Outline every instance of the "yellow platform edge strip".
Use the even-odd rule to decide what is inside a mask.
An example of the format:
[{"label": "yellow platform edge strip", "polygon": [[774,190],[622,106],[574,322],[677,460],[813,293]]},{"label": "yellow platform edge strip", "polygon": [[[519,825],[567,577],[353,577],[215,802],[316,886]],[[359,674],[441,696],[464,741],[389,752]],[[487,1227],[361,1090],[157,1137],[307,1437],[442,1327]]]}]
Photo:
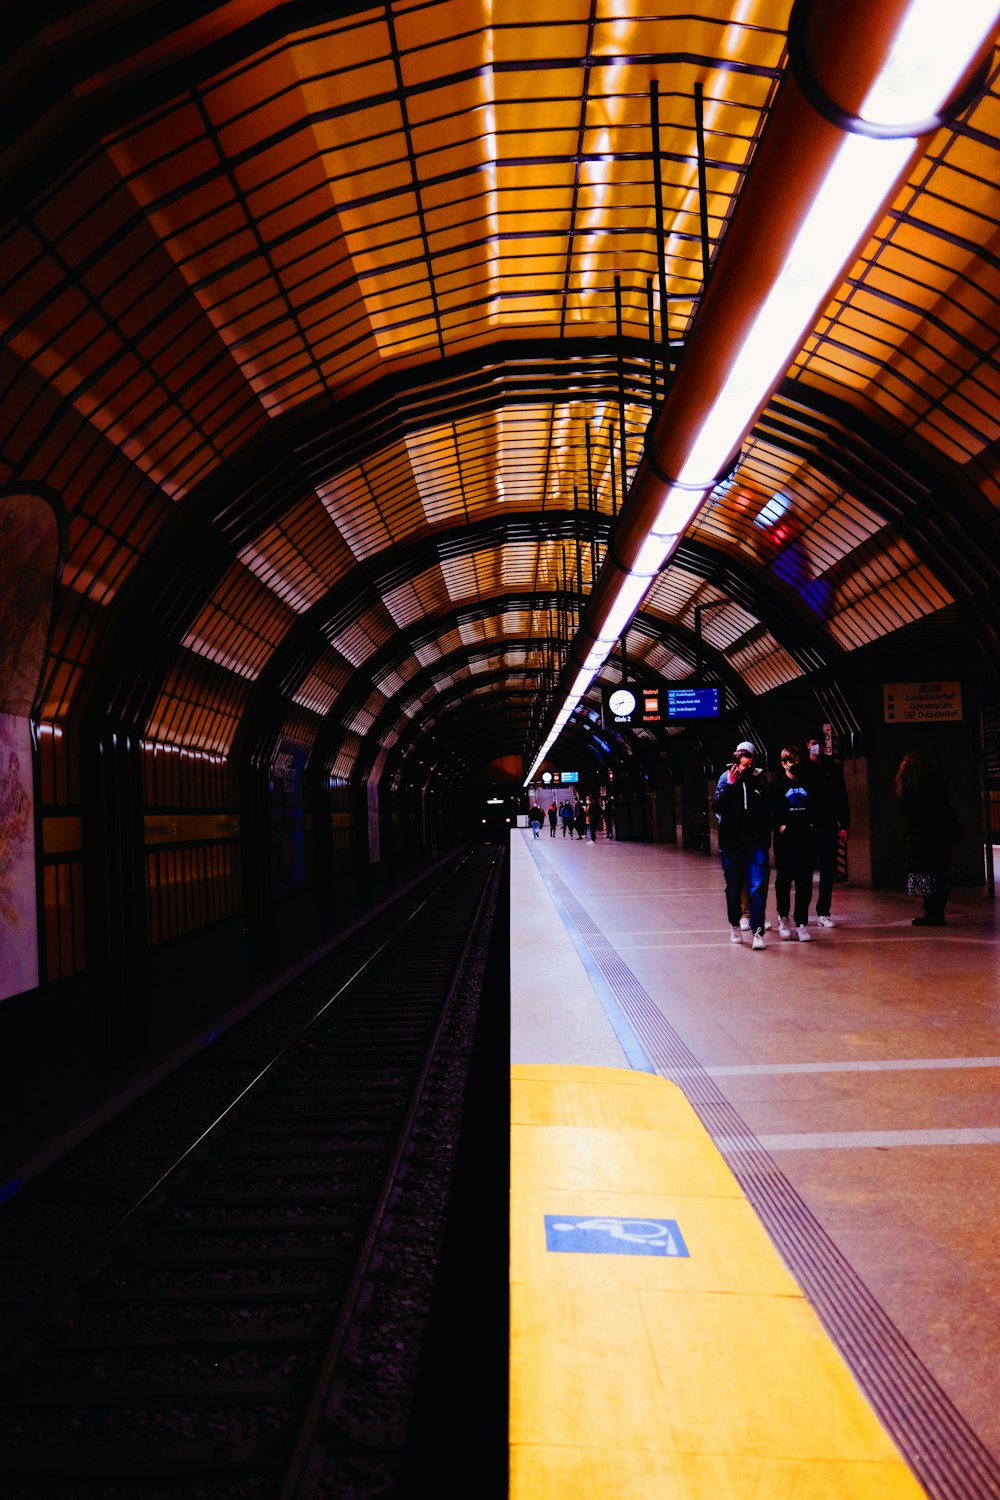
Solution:
[{"label": "yellow platform edge strip", "polygon": [[513,1500],[815,1500],[914,1500],[924,1496],[680,1088],[664,1079],[630,1070],[519,1064],[511,1069],[511,1212],[510,1493]]}]

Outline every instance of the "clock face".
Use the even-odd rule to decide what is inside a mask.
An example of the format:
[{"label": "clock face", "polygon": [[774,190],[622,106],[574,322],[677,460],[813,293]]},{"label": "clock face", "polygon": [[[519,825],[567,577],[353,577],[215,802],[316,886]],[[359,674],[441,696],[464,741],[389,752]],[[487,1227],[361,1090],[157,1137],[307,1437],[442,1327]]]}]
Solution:
[{"label": "clock face", "polygon": [[632,713],[636,705],[636,698],[632,692],[623,687],[612,692],[608,700],[612,713],[618,716],[626,716]]}]

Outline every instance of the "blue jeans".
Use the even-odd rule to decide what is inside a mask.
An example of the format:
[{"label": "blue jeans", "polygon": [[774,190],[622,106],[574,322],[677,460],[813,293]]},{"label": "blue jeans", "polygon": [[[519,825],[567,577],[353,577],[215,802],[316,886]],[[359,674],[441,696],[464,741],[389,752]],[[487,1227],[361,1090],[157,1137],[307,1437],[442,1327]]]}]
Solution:
[{"label": "blue jeans", "polygon": [[750,927],[754,933],[764,930],[766,900],[768,891],[769,873],[768,846],[761,844],[742,844],[720,849],[720,856],[725,877],[727,915],[731,926],[739,926],[742,912],[742,894],[745,886],[748,895]]}]

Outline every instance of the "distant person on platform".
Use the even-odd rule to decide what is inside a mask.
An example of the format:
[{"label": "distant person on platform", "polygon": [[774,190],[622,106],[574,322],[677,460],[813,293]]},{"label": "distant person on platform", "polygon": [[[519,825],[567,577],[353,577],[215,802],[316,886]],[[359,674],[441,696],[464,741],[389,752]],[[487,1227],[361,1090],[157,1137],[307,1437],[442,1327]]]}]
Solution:
[{"label": "distant person on platform", "polygon": [[[815,854],[815,834],[813,822],[813,804],[815,785],[808,765],[800,765],[801,755],[797,746],[785,746],[781,752],[781,771],[768,788],[774,836],[775,900],[778,917],[778,934],[784,940],[809,941],[808,919],[812,895]],[[794,908],[790,892],[794,884]]]},{"label": "distant person on platform", "polygon": [[550,829],[550,835],[553,839],[556,835],[557,811],[557,805],[555,800],[553,799],[548,810],[548,818]]},{"label": "distant person on platform", "polygon": [[541,808],[534,803],[529,810],[528,818],[532,833],[534,839],[538,839],[541,826],[543,825],[544,819],[544,814]]},{"label": "distant person on platform", "polygon": [[816,735],[805,740],[814,784],[815,812],[816,860],[819,876],[816,910],[818,926],[831,929],[837,925],[831,913],[833,884],[836,878],[839,852],[847,844],[850,821],[850,810],[841,763],[823,752],[823,743]]},{"label": "distant person on platform", "polygon": [[577,797],[574,808],[574,824],[578,839],[582,840],[585,838],[587,826],[587,818],[585,804]]},{"label": "distant person on platform", "polygon": [[559,814],[560,820],[562,827],[562,832],[564,839],[569,834],[571,838],[573,831],[574,815],[573,806],[571,801],[567,799],[560,805]]},{"label": "distant person on platform", "polygon": [[596,842],[598,822],[598,813],[596,801],[592,796],[588,795],[585,802],[585,821],[587,842],[592,843]]},{"label": "distant person on platform", "polygon": [[747,891],[753,950],[765,948],[765,912],[769,875],[768,853],[771,840],[771,810],[764,773],[755,766],[756,748],[752,742],[744,741],[737,745],[732,762],[720,776],[712,804],[719,823],[718,844],[725,880],[727,913],[730,926],[730,941],[742,943],[740,922],[744,884]]},{"label": "distant person on platform", "polygon": [[950,891],[951,848],[962,836],[962,829],[949,801],[946,773],[921,752],[913,752],[904,756],[896,775],[895,786],[899,810],[906,822],[906,865],[908,894],[923,897],[923,913],[912,920],[912,926],[933,927],[945,925],[945,908]]}]

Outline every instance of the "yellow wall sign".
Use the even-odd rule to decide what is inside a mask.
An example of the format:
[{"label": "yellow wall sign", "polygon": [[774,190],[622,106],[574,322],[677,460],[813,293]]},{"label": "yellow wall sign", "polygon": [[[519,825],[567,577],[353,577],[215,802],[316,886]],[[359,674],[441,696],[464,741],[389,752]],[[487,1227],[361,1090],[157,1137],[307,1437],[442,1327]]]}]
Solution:
[{"label": "yellow wall sign", "polygon": [[911,724],[934,722],[954,722],[962,720],[961,682],[956,681],[929,681],[921,682],[884,684],[883,689],[885,723]]}]

